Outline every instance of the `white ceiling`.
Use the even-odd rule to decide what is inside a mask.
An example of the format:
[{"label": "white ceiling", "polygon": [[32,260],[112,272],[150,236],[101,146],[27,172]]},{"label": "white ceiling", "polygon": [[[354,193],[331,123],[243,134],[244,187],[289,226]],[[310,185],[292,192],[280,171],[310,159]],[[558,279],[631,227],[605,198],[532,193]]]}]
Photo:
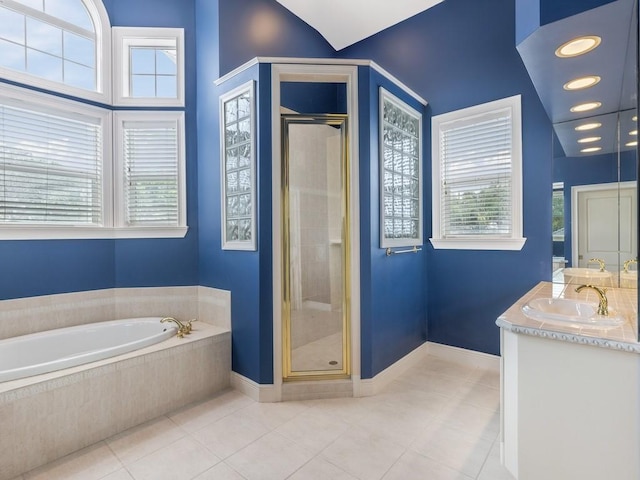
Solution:
[{"label": "white ceiling", "polygon": [[336,50],[340,50],[381,31],[419,13],[443,1],[444,0],[276,0],[281,4],[318,31],[332,46]]}]

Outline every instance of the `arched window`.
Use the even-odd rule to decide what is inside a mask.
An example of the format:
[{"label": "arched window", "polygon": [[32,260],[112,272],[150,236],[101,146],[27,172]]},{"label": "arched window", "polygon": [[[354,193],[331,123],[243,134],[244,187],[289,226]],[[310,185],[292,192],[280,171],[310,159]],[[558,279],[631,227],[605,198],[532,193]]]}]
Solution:
[{"label": "arched window", "polygon": [[110,43],[110,25],[102,2],[91,0],[4,0],[0,6],[0,76],[28,84],[71,95],[98,100],[108,103],[110,90],[108,79]]}]

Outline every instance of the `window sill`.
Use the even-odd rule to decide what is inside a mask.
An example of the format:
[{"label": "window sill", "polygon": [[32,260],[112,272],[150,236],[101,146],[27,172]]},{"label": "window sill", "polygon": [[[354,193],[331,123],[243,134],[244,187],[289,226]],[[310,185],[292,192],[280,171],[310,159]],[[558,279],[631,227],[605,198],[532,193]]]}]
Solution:
[{"label": "window sill", "polygon": [[115,228],[93,227],[59,226],[60,227],[24,225],[25,226],[4,226],[0,227],[0,240],[49,240],[72,239],[102,239],[153,238],[183,238],[186,234],[188,230],[188,226],[180,227],[130,227]]},{"label": "window sill", "polygon": [[430,241],[435,249],[479,250],[493,250],[516,251],[522,250],[527,238],[506,238],[488,239],[468,238],[444,239],[430,238]]}]

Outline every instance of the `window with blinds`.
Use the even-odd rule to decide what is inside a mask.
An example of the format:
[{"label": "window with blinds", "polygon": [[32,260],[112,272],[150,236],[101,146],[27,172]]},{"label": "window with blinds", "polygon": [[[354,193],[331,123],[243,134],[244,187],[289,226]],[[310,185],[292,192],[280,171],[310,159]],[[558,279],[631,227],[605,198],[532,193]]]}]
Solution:
[{"label": "window with blinds", "polygon": [[117,175],[122,174],[122,199],[125,226],[179,226],[183,225],[181,174],[183,161],[181,137],[182,139],[182,113],[160,112],[151,113],[139,112],[117,112],[116,121],[121,139],[121,156]]},{"label": "window with blinds", "polygon": [[85,115],[74,112],[51,112],[34,104],[12,101],[0,96],[0,225],[67,225],[100,226],[103,220],[103,120],[107,117]]},{"label": "window with blinds", "polygon": [[473,240],[501,242],[509,250],[509,240],[520,240],[522,235],[521,206],[521,165],[520,98],[518,96],[433,117],[434,238],[442,246],[443,242],[460,240],[469,248],[501,248],[495,244],[474,246]]}]

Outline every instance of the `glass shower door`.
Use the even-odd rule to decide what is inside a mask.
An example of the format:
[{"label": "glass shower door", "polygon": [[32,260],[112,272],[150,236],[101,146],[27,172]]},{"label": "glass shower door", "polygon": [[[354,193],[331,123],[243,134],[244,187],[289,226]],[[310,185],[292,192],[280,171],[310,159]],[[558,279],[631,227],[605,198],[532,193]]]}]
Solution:
[{"label": "glass shower door", "polygon": [[347,247],[348,237],[346,216],[347,194],[346,184],[347,161],[345,140],[346,128],[346,117],[342,115],[285,115],[283,119],[283,250],[284,268],[283,329],[284,339],[283,366],[285,379],[320,377],[345,377],[349,375],[347,272]]}]

